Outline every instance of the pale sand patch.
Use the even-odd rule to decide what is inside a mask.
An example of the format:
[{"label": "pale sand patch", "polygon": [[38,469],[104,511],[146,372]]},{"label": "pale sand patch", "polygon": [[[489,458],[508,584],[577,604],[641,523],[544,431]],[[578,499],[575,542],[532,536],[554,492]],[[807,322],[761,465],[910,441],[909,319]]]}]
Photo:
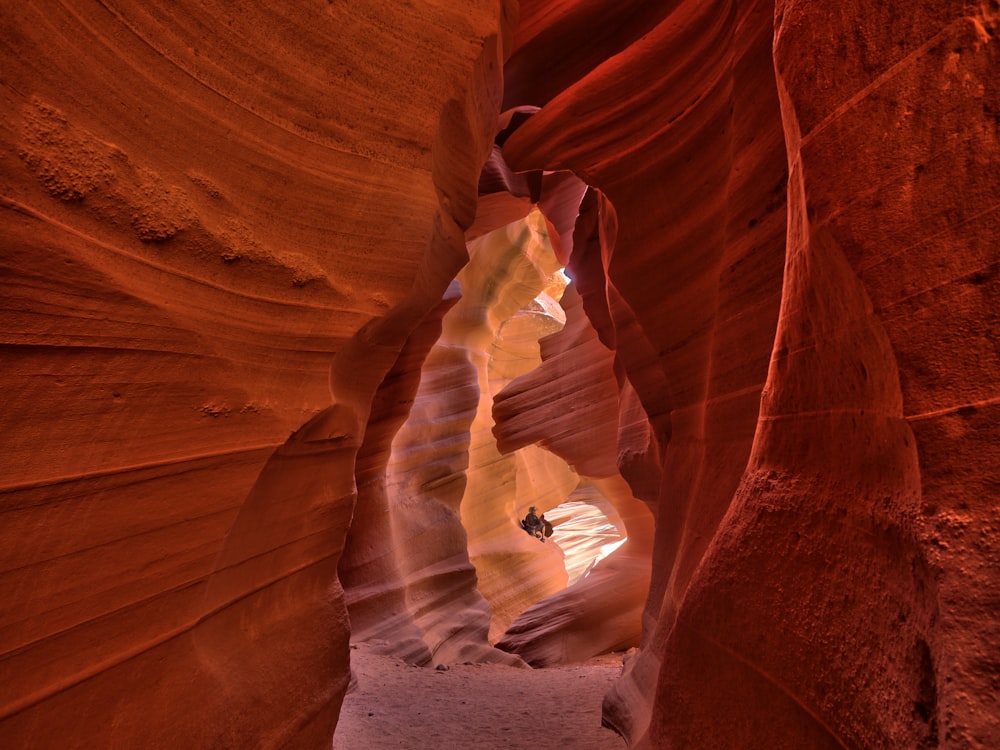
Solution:
[{"label": "pale sand patch", "polygon": [[[395,658],[378,655],[364,643],[351,649],[353,681],[344,702],[333,743],[334,750],[381,750],[385,748],[413,750],[450,750],[469,748],[476,750],[541,750],[571,748],[578,750],[624,750],[626,743],[616,733],[601,726],[601,704],[604,695],[621,672],[621,654],[605,656],[580,665],[541,669],[522,669],[500,665],[450,665],[447,671],[411,666]],[[545,719],[544,730],[536,722]]]}]

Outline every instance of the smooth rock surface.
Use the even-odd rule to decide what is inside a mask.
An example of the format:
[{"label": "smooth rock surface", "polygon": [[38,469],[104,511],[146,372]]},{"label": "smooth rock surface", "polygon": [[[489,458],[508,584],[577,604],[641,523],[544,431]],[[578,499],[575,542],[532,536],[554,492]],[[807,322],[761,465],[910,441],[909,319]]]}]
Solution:
[{"label": "smooth rock surface", "polygon": [[336,567],[355,505],[355,462],[376,390],[416,326],[435,307],[466,258],[464,231],[474,220],[478,176],[489,153],[500,102],[503,37],[511,9],[490,1],[447,7],[243,4],[182,2],[28,2],[8,5],[0,16],[0,175],[3,296],[0,565],[0,735],[10,747],[328,747],[348,678],[348,622]]},{"label": "smooth rock surface", "polygon": [[[514,169],[569,169],[600,189],[614,207],[599,255],[609,282],[595,284],[588,313],[607,343],[638,326],[653,355],[620,344],[615,349],[666,449],[656,507],[657,535],[643,647],[605,703],[605,717],[641,747],[990,747],[1000,742],[996,662],[983,647],[997,641],[996,513],[996,430],[986,425],[997,396],[995,318],[998,152],[997,3],[923,5],[813,2],[681,2],[660,4],[661,17],[641,17],[642,33],[611,20],[610,3],[525,3],[508,74],[506,106],[541,106],[505,141],[504,156]],[[565,25],[600,17],[599,44],[576,51]],[[560,61],[555,82],[533,85],[549,59]],[[642,385],[657,370],[665,383],[658,403]]]},{"label": "smooth rock surface", "polygon": [[[0,277],[2,281],[0,452],[0,738],[13,747],[328,747],[348,684],[351,633],[410,663],[557,663],[640,642],[604,701],[603,718],[635,748],[994,748],[1000,746],[1000,475],[998,297],[1000,286],[1000,7],[995,0],[905,3],[900,0],[505,0],[273,4],[183,0],[24,2],[0,13]],[[568,588],[561,550],[516,528],[528,505],[556,508],[584,476],[616,510],[629,540]],[[543,295],[561,265],[573,282],[559,304]],[[522,235],[547,238],[544,259]]]}]

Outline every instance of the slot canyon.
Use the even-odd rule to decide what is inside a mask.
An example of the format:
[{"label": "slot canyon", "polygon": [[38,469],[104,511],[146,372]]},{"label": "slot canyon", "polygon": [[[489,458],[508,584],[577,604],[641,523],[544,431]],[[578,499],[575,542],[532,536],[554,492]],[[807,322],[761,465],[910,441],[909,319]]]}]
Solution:
[{"label": "slot canyon", "polygon": [[[423,674],[464,666],[538,675],[618,654],[614,678],[593,708],[616,743],[643,750],[976,749],[1000,748],[1000,125],[1000,1],[990,0],[304,0],[295,3],[210,0],[6,0],[0,7],[0,266],[3,312],[0,345],[0,747],[9,748],[330,748],[352,677],[351,658],[359,644]],[[542,543],[519,527],[530,505],[546,513],[556,533]]]}]

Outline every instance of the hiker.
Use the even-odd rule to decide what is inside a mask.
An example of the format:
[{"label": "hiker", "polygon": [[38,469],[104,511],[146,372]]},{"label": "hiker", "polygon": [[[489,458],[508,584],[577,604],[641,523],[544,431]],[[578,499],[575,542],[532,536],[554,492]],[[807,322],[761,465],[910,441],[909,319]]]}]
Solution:
[{"label": "hiker", "polygon": [[543,512],[540,519],[535,512],[535,506],[530,506],[527,514],[524,519],[520,521],[520,525],[525,531],[544,543],[547,537],[551,537],[553,533],[553,526],[545,517]]},{"label": "hiker", "polygon": [[543,531],[542,523],[538,516],[535,514],[536,506],[530,506],[527,514],[521,524],[526,531],[536,537],[540,538]]}]

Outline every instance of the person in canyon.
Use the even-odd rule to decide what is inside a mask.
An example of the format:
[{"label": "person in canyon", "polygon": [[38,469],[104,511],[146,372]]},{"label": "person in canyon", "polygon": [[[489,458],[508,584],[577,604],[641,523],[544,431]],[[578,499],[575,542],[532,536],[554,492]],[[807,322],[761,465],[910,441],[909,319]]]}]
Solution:
[{"label": "person in canyon", "polygon": [[536,506],[530,506],[526,515],[521,524],[526,531],[536,537],[544,540],[543,534],[543,527],[541,519],[535,514]]},{"label": "person in canyon", "polygon": [[533,536],[543,542],[553,534],[553,527],[551,523],[545,519],[544,512],[540,517],[535,513],[536,507],[530,506],[527,514],[524,519],[520,522],[525,531]]}]

